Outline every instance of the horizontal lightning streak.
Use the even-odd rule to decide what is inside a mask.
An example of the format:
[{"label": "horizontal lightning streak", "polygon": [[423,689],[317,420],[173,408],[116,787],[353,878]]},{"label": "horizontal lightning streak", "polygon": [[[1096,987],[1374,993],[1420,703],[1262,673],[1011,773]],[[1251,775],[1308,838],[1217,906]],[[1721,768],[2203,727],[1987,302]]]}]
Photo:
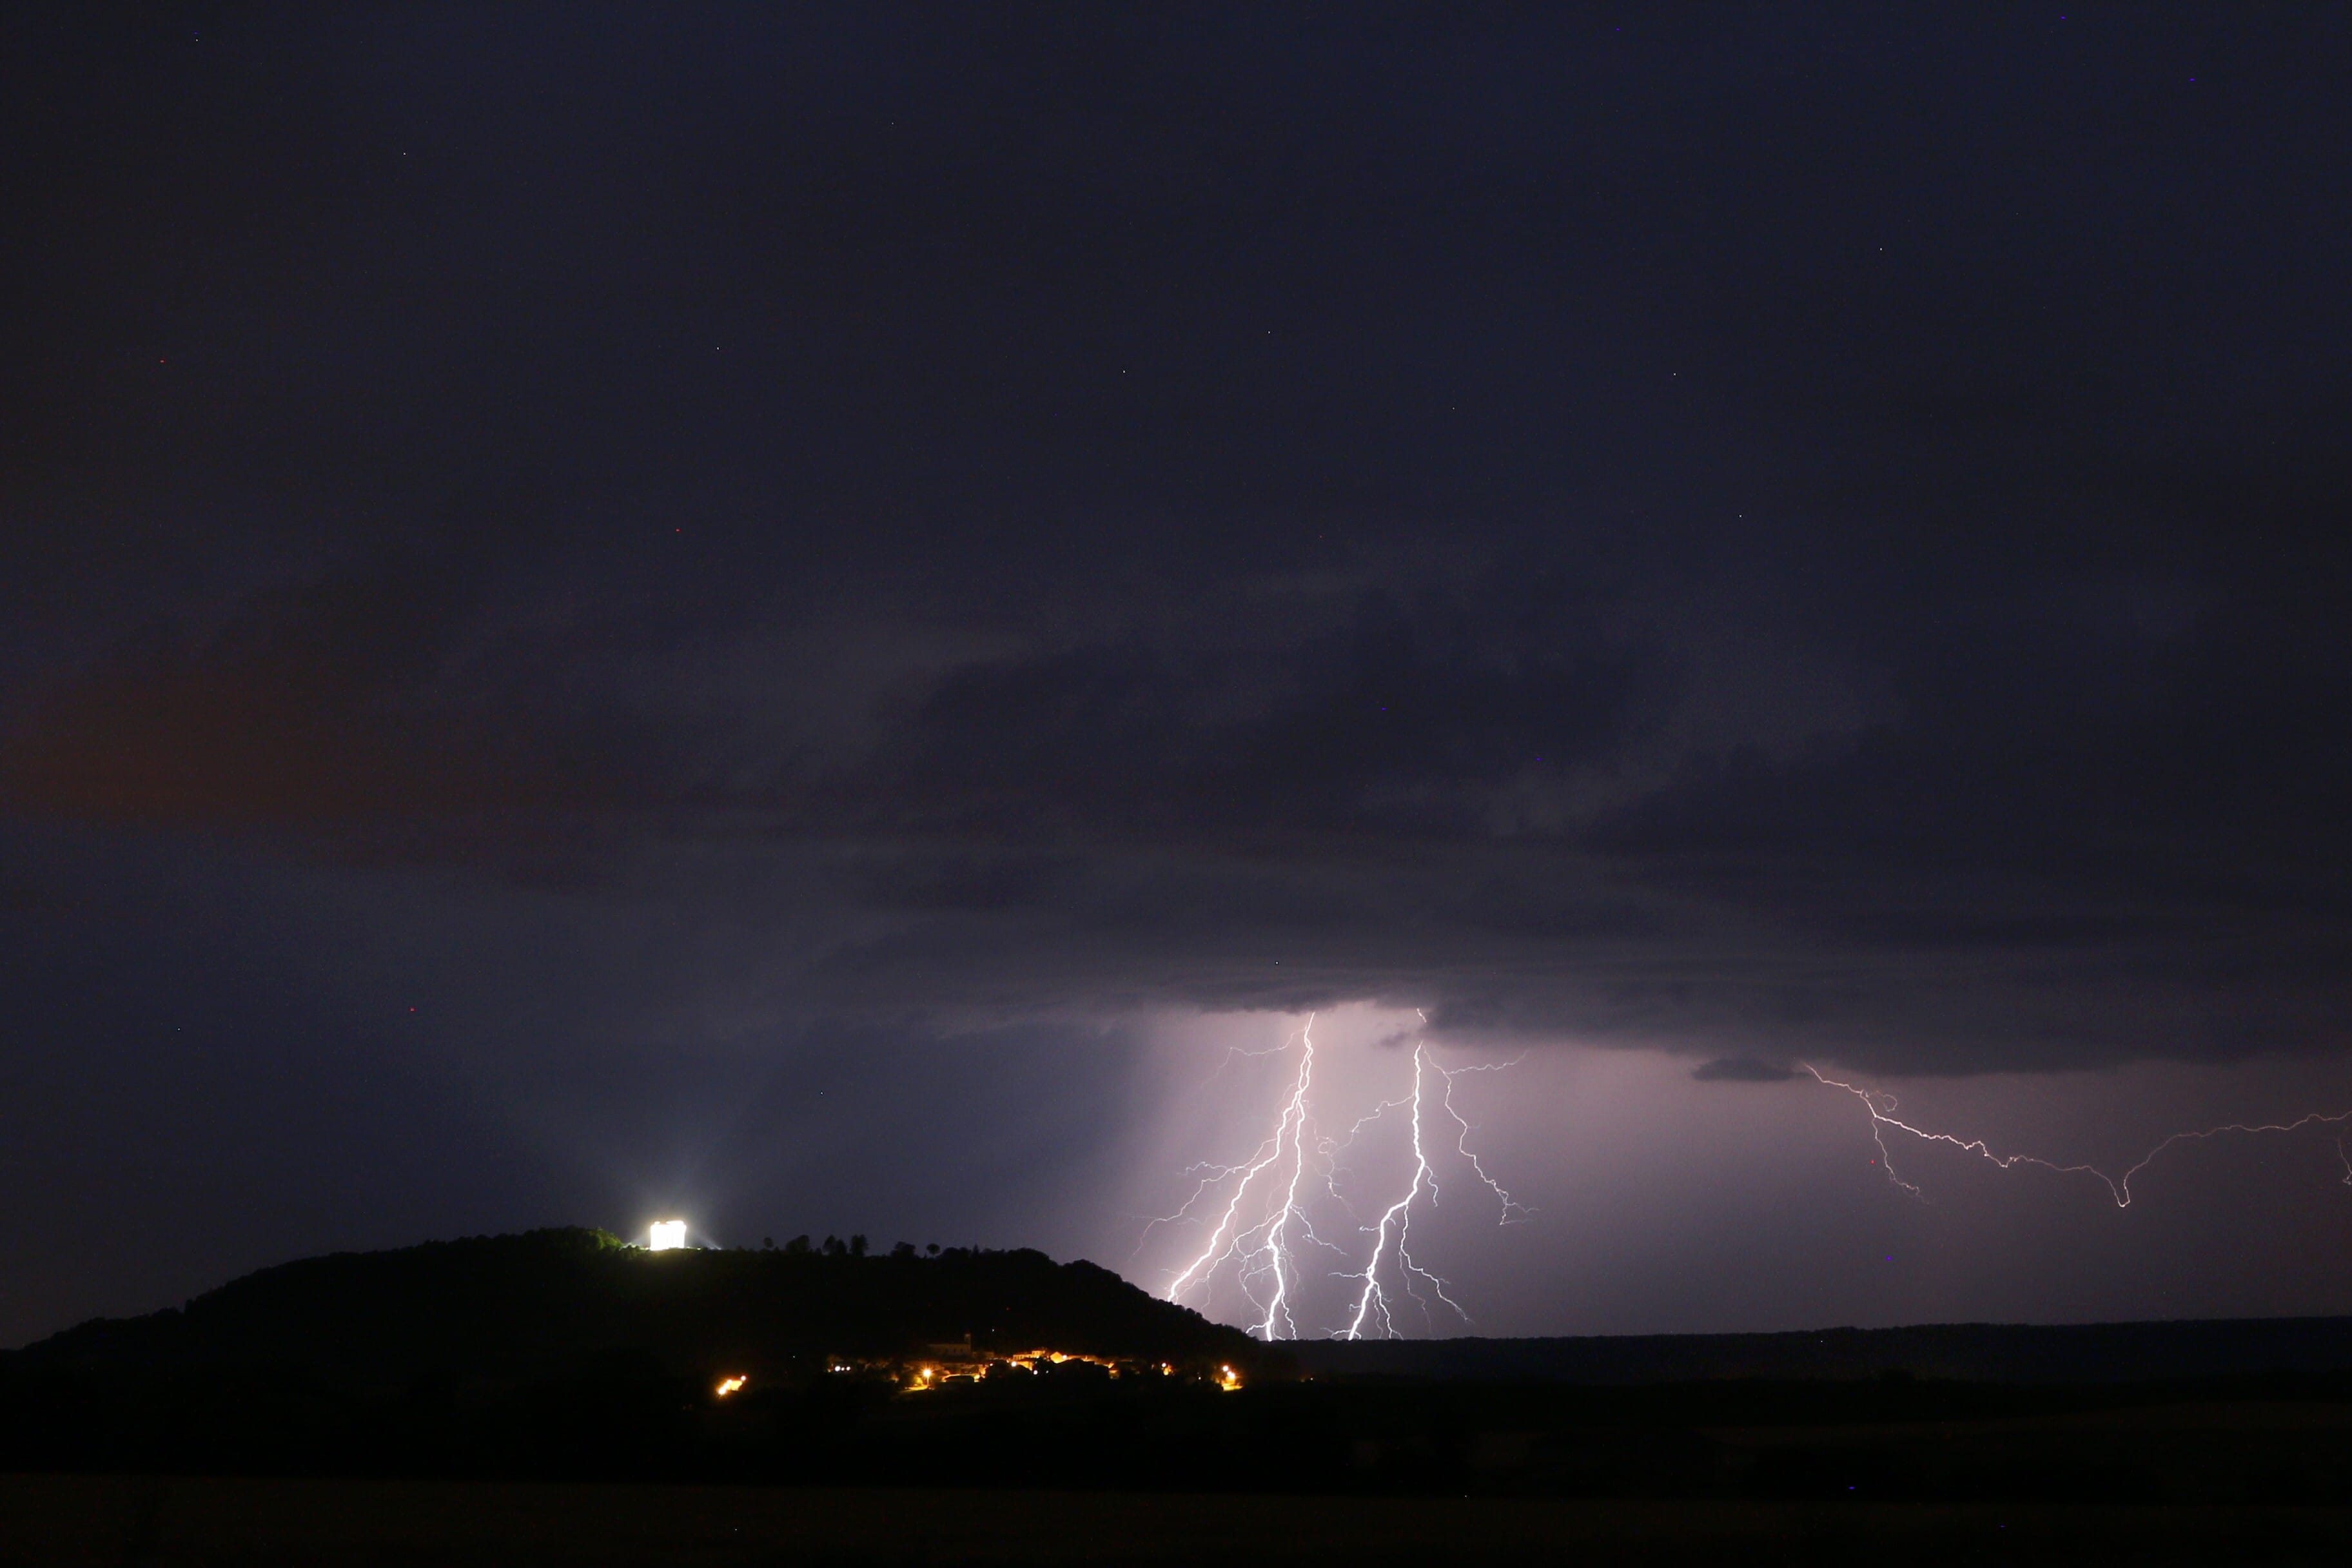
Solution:
[{"label": "horizontal lightning streak", "polygon": [[[1824,1087],[1841,1089],[1857,1098],[1870,1116],[1874,1141],[1889,1181],[1917,1196],[1921,1190],[1896,1173],[1885,1134],[1890,1127],[1927,1142],[1940,1143],[1976,1154],[2003,1171],[2023,1163],[2061,1174],[2088,1174],[2106,1185],[2118,1209],[2130,1207],[2132,1181],[2168,1149],[2185,1142],[2210,1140],[2230,1134],[2290,1133],[2311,1126],[2352,1124],[2352,1110],[2333,1114],[2314,1112],[2291,1122],[2254,1124],[2233,1122],[2204,1129],[2176,1132],[2160,1141],[2117,1179],[2088,1163],[2062,1163],[2030,1154],[1996,1154],[1983,1139],[1967,1139],[1915,1126],[1893,1115],[1898,1102],[1893,1095],[1828,1078],[1807,1063],[1804,1069]],[[2352,1161],[2339,1138],[2336,1150],[2345,1165],[2344,1185],[2352,1186]]]}]

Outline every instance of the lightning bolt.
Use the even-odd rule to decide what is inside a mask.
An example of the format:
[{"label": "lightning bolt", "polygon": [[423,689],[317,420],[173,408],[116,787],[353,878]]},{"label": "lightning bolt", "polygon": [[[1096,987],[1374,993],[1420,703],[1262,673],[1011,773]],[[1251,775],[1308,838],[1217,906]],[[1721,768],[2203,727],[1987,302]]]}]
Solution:
[{"label": "lightning bolt", "polygon": [[[1175,1213],[1152,1220],[1150,1226],[1189,1220],[1224,1183],[1233,1184],[1205,1246],[1168,1284],[1166,1300],[1203,1293],[1228,1266],[1252,1306],[1252,1332],[1266,1340],[1298,1337],[1296,1290],[1304,1277],[1297,1252],[1308,1245],[1345,1255],[1345,1250],[1318,1233],[1307,1205],[1311,1176],[1319,1176],[1321,1193],[1355,1217],[1338,1183],[1341,1156],[1365,1130],[1396,1110],[1408,1111],[1412,1169],[1402,1193],[1381,1211],[1377,1223],[1356,1227],[1373,1240],[1362,1270],[1335,1272],[1331,1278],[1362,1282],[1338,1337],[1360,1338],[1369,1331],[1401,1338],[1391,1289],[1400,1290],[1429,1317],[1433,1298],[1468,1324],[1471,1315],[1448,1291],[1447,1282],[1412,1256],[1410,1230],[1417,1205],[1436,1205],[1440,1193],[1426,1120],[1435,1107],[1455,1124],[1451,1149],[1498,1201],[1501,1224],[1511,1224],[1531,1212],[1496,1180],[1469,1144],[1475,1130],[1452,1100],[1454,1077],[1463,1072],[1502,1070],[1517,1062],[1446,1068],[1415,1039],[1410,1092],[1381,1103],[1358,1120],[1343,1137],[1309,1140],[1315,1050],[1313,1014],[1297,1036],[1300,1061],[1272,1132],[1240,1163],[1200,1163],[1184,1173],[1197,1178],[1193,1192]],[[1252,1194],[1272,1208],[1253,1218]],[[1433,1076],[1444,1086],[1432,1094]]]},{"label": "lightning bolt", "polygon": [[1276,1337],[1275,1327],[1278,1318],[1290,1337],[1296,1338],[1296,1327],[1286,1305],[1291,1269],[1286,1244],[1288,1228],[1295,1215],[1312,1233],[1299,1209],[1298,1189],[1306,1168],[1307,1100],[1314,1057],[1312,1014],[1301,1030],[1302,1047],[1301,1063],[1291,1100],[1284,1108],[1282,1126],[1289,1129],[1292,1152],[1290,1175],[1281,1205],[1265,1234],[1264,1254],[1273,1279],[1273,1291],[1256,1331],[1270,1342]]},{"label": "lightning bolt", "polygon": [[[2333,1114],[2313,1112],[2291,1122],[2253,1124],[2236,1122],[2171,1133],[2153,1147],[2118,1178],[2087,1163],[2063,1163],[2025,1153],[1998,1154],[1986,1141],[1929,1131],[1895,1117],[1898,1102],[1894,1095],[1829,1078],[1807,1063],[1802,1066],[1821,1085],[1850,1093],[1863,1104],[1870,1117],[1872,1135],[1889,1181],[1917,1196],[1921,1189],[1897,1174],[1885,1138],[1889,1128],[1926,1142],[1941,1143],[1977,1155],[2004,1171],[2023,1163],[2063,1175],[2087,1174],[2105,1184],[2118,1209],[2128,1208],[2132,1203],[2131,1182],[2151,1163],[2174,1145],[2238,1134],[2291,1133],[2310,1126],[2342,1126],[2352,1122],[2352,1110]],[[2340,1136],[2336,1148],[2345,1167],[2343,1184],[2352,1187],[2352,1161]]]},{"label": "lightning bolt", "polygon": [[1359,1339],[1376,1312],[1383,1337],[1399,1337],[1386,1292],[1380,1281],[1380,1269],[1389,1249],[1392,1228],[1396,1237],[1395,1251],[1402,1271],[1402,1284],[1408,1294],[1419,1300],[1411,1284],[1416,1277],[1429,1279],[1436,1295],[1469,1322],[1469,1315],[1445,1293],[1443,1280],[1414,1262],[1409,1249],[1412,1206],[1426,1186],[1434,1204],[1437,1187],[1423,1144],[1422,1111],[1424,1080],[1429,1065],[1424,1046],[1415,1041],[1412,1093],[1406,1102],[1391,1101],[1358,1124],[1359,1129],[1401,1102],[1411,1104],[1411,1144],[1415,1166],[1404,1194],[1384,1211],[1376,1227],[1374,1249],[1360,1277],[1363,1286],[1351,1319],[1340,1337]]},{"label": "lightning bolt", "polygon": [[[1181,1219],[1222,1180],[1241,1174],[1205,1247],[1170,1285],[1166,1299],[1174,1302],[1196,1284],[1205,1285],[1215,1270],[1228,1261],[1234,1262],[1245,1293],[1263,1314],[1255,1331],[1271,1342],[1278,1321],[1296,1338],[1296,1324],[1288,1310],[1287,1299],[1295,1268],[1286,1248],[1289,1223],[1298,1212],[1298,1187],[1305,1171],[1308,1095],[1315,1057],[1312,1031],[1315,1015],[1310,1014],[1298,1037],[1303,1048],[1292,1089],[1273,1134],[1242,1165],[1194,1167],[1209,1171],[1186,1204],[1169,1219]],[[1270,1218],[1244,1227],[1240,1221],[1244,1201],[1262,1173],[1281,1163],[1286,1144],[1291,1151],[1290,1173],[1281,1208]],[[1272,1295],[1261,1300],[1252,1282],[1272,1275]]]},{"label": "lightning bolt", "polygon": [[1517,1202],[1485,1168],[1478,1156],[1468,1148],[1468,1141],[1475,1130],[1454,1105],[1452,1096],[1455,1078],[1462,1073],[1503,1071],[1525,1059],[1523,1056],[1509,1062],[1467,1066],[1451,1069],[1436,1068],[1446,1082],[1442,1097],[1443,1107],[1460,1130],[1455,1143],[1456,1152],[1501,1204],[1500,1224],[1507,1225],[1533,1212]]}]

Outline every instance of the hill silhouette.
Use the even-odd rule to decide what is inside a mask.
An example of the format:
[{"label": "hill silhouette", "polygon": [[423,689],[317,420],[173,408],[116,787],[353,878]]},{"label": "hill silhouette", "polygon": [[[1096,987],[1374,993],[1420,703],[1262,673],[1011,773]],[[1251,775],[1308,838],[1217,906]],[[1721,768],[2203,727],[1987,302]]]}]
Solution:
[{"label": "hill silhouette", "polygon": [[[648,1251],[593,1229],[562,1228],[310,1258],[257,1271],[168,1310],[87,1323],[0,1357],[0,1469],[679,1479],[970,1479],[1160,1463],[1236,1379],[1287,1365],[1241,1332],[1150,1297],[1103,1268],[1026,1250],[864,1256],[862,1247]],[[1083,1423],[1106,1407],[1150,1441],[1106,1458]]]},{"label": "hill silhouette", "polygon": [[357,1385],[402,1385],[423,1374],[498,1382],[521,1381],[588,1355],[638,1354],[677,1373],[780,1369],[827,1359],[875,1363],[922,1356],[929,1346],[968,1341],[981,1352],[1040,1350],[1187,1366],[1261,1359],[1265,1348],[1232,1329],[1152,1297],[1091,1262],[1057,1263],[1036,1250],[951,1249],[931,1257],[802,1250],[641,1250],[597,1229],[555,1228],[305,1259],[259,1270],[172,1309],[133,1319],[92,1321],[16,1352],[24,1367],[162,1371],[274,1367]]}]

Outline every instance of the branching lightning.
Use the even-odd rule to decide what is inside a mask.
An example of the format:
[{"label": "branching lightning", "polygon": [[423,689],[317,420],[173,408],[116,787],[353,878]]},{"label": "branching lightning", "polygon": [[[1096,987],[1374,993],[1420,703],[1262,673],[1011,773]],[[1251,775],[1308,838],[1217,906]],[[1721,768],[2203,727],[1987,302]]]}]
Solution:
[{"label": "branching lightning", "polygon": [[[1297,1208],[1297,1188],[1305,1165],[1307,1101],[1315,1057],[1312,1014],[1298,1034],[1301,1048],[1298,1068],[1274,1132],[1244,1164],[1194,1168],[1206,1171],[1191,1199],[1169,1220],[1182,1220],[1202,1196],[1238,1172],[1239,1178],[1205,1247],[1169,1287],[1167,1297],[1171,1302],[1197,1282],[1204,1283],[1223,1264],[1234,1262],[1244,1291],[1263,1313],[1255,1330],[1271,1342],[1278,1321],[1296,1336],[1286,1300],[1295,1266],[1286,1248],[1288,1224]],[[1246,1226],[1241,1223],[1244,1203],[1261,1174],[1281,1162],[1286,1145],[1292,1151],[1291,1172],[1283,1204],[1272,1216]],[[1270,1276],[1271,1292],[1261,1300],[1257,1286]]]},{"label": "branching lightning", "polygon": [[[1435,1296],[1468,1322],[1470,1315],[1446,1294],[1443,1280],[1413,1261],[1410,1249],[1411,1207],[1425,1187],[1434,1204],[1438,1186],[1423,1143],[1422,1101],[1424,1079],[1429,1065],[1424,1046],[1415,1042],[1412,1089],[1408,1103],[1412,1106],[1411,1134],[1414,1168],[1405,1192],[1383,1212],[1376,1227],[1373,1251],[1360,1277],[1363,1285],[1351,1318],[1341,1337],[1360,1339],[1375,1313],[1383,1337],[1398,1336],[1386,1292],[1381,1283],[1381,1268],[1389,1251],[1391,1230],[1395,1232],[1395,1252],[1404,1289],[1419,1300],[1412,1283],[1416,1278],[1428,1280]],[[1391,1101],[1376,1110],[1369,1121],[1399,1103]]]},{"label": "branching lightning", "polygon": [[[1413,1257],[1410,1226],[1417,1205],[1436,1206],[1441,1193],[1424,1120],[1432,1076],[1443,1081],[1433,1101],[1456,1126],[1451,1150],[1500,1205],[1499,1223],[1510,1224],[1530,1214],[1487,1170],[1469,1144],[1475,1130],[1453,1101],[1454,1080],[1459,1073],[1501,1070],[1514,1062],[1445,1068],[1415,1039],[1410,1092],[1377,1104],[1336,1139],[1314,1135],[1311,1107],[1317,1051],[1312,1014],[1296,1036],[1299,1063],[1271,1133],[1243,1162],[1197,1164],[1184,1173],[1198,1179],[1192,1193],[1177,1211],[1150,1224],[1202,1223],[1220,1190],[1225,1198],[1205,1244],[1166,1288],[1168,1300],[1205,1293],[1220,1274],[1230,1274],[1251,1304],[1252,1332],[1266,1340],[1297,1337],[1297,1298],[1305,1276],[1300,1252],[1310,1246],[1346,1257],[1348,1251],[1318,1233],[1307,1205],[1313,1185],[1348,1215],[1371,1246],[1361,1270],[1334,1270],[1328,1278],[1361,1282],[1337,1337],[1402,1337],[1395,1291],[1414,1302],[1427,1322],[1434,1300],[1468,1323],[1471,1316],[1448,1291],[1446,1282]],[[1398,1110],[1407,1111],[1412,1168],[1401,1194],[1382,1208],[1376,1223],[1363,1224],[1340,1190],[1341,1158],[1366,1130]]]},{"label": "branching lightning", "polygon": [[[1207,1307],[1216,1294],[1245,1300],[1248,1331],[1269,1342],[1316,1331],[1343,1339],[1390,1338],[1473,1319],[1450,1285],[1415,1249],[1414,1224],[1440,1207],[1449,1162],[1456,1162],[1496,1205],[1497,1224],[1515,1224],[1531,1213],[1488,1169],[1475,1145],[1476,1130],[1454,1099],[1460,1075],[1505,1070],[1517,1061],[1448,1068],[1419,1037],[1412,1042],[1409,1081],[1328,1135],[1318,1129],[1318,1099],[1336,1092],[1318,1081],[1318,1068],[1337,1059],[1342,1092],[1351,1082],[1342,1057],[1317,1045],[1315,1015],[1282,1045],[1265,1051],[1228,1050],[1226,1059],[1297,1054],[1270,1130],[1243,1160],[1191,1166],[1192,1192],[1175,1212],[1151,1220],[1144,1231],[1169,1225],[1205,1227],[1207,1240],[1168,1281],[1165,1299]],[[2352,1187],[2352,1110],[2313,1113],[2273,1122],[2235,1121],[2171,1132],[2116,1174],[2095,1164],[1996,1150],[1987,1139],[1933,1130],[1900,1117],[1895,1094],[1832,1078],[1809,1064],[1803,1068],[1818,1085],[1851,1095],[1864,1107],[1877,1159],[1891,1184],[1917,1197],[1923,1192],[1896,1164],[1903,1138],[1972,1154],[2000,1171],[2029,1165],[2060,1176],[2087,1176],[2104,1186],[2118,1210],[2131,1207],[2135,1180],[2176,1145],[2235,1138],[2331,1130],[2345,1187]],[[1404,1121],[1402,1131],[1368,1136],[1392,1117]],[[1376,1203],[1362,1202],[1367,1181],[1381,1194]],[[1398,1173],[1375,1181],[1367,1164]]]},{"label": "branching lightning", "polygon": [[1458,1126],[1455,1151],[1500,1203],[1503,1215],[1499,1223],[1510,1224],[1515,1216],[1525,1218],[1531,1211],[1520,1204],[1487,1173],[1478,1156],[1467,1147],[1474,1130],[1452,1102],[1454,1079],[1460,1073],[1501,1071],[1517,1064],[1523,1057],[1507,1063],[1474,1065],[1453,1069],[1437,1068],[1446,1082],[1442,1096],[1443,1108]]},{"label": "branching lightning", "polygon": [[[2128,1208],[2132,1202],[2131,1183],[2156,1159],[2176,1144],[2238,1134],[2291,1133],[2314,1125],[2342,1127],[2352,1122],[2352,1110],[2333,1114],[2314,1112],[2290,1122],[2253,1124],[2235,1122],[2172,1133],[2155,1145],[2118,1178],[2088,1163],[2063,1163],[2026,1153],[1996,1154],[1986,1141],[1929,1131],[1895,1117],[1898,1102],[1893,1094],[1831,1079],[1806,1063],[1804,1069],[1822,1086],[1846,1091],[1861,1102],[1869,1114],[1873,1139],[1889,1181],[1917,1196],[1921,1189],[1897,1173],[1886,1140],[1889,1128],[1926,1142],[1944,1144],[1977,1155],[2003,1171],[2021,1164],[2037,1167],[2062,1175],[2090,1175],[2105,1185],[2117,1208]],[[2343,1184],[2352,1187],[2352,1160],[2340,1135],[2336,1146],[2345,1171]]]}]

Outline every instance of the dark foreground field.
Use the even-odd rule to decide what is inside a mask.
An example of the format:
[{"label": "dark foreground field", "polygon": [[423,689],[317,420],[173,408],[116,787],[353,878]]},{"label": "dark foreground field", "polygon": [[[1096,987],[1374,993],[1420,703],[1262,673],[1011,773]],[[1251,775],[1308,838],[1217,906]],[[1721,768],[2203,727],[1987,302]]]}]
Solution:
[{"label": "dark foreground field", "polygon": [[2323,1509],[1926,1505],[1302,1497],[998,1490],[680,1487],[467,1482],[0,1476],[0,1563],[26,1564],[264,1565],[548,1564],[924,1563],[1458,1564],[1544,1561],[1659,1564],[1734,1562],[1899,1564],[2244,1563],[2341,1563],[2352,1560],[2352,1511]]}]

